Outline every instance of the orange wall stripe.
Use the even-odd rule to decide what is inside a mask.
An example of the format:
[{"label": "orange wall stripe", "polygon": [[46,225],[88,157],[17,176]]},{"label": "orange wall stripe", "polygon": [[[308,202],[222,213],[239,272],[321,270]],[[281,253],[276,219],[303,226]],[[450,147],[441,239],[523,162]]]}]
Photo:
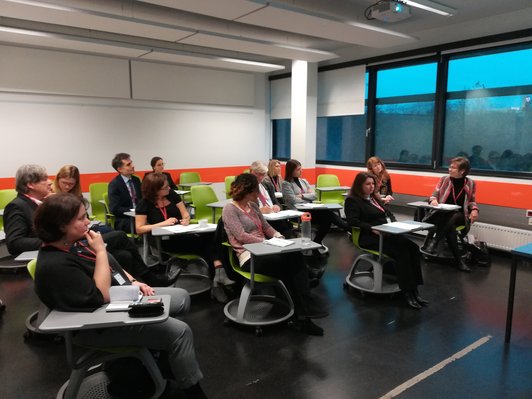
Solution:
[{"label": "orange wall stripe", "polygon": [[[477,187],[477,203],[483,204],[514,208],[527,209],[532,208],[532,185],[511,183],[483,181],[476,181]],[[439,179],[437,176],[423,176],[391,173],[394,192],[398,193],[428,197],[433,191]],[[248,166],[242,166],[167,170],[176,182],[181,172],[197,171],[203,181],[214,182],[224,182],[225,177],[242,173]],[[334,174],[338,176],[341,185],[351,186],[358,170],[340,169],[329,167],[317,167],[303,169],[303,175],[311,184],[315,184],[318,174]],[[113,172],[106,173],[90,173],[81,175],[82,191],[88,192],[90,183],[101,182],[110,182],[117,174]],[[0,179],[0,189],[14,188],[15,184],[14,176]],[[146,171],[138,171],[136,175],[143,177]],[[284,174],[284,163],[283,165],[283,176]]]}]

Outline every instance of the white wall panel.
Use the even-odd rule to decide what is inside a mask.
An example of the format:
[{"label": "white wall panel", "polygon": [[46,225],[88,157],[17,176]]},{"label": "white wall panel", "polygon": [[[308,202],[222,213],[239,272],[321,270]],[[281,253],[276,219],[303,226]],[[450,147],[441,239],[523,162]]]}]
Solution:
[{"label": "white wall panel", "polygon": [[271,119],[291,119],[291,78],[286,78],[282,79],[274,80],[270,81],[270,94],[271,98],[270,102],[271,110]]},{"label": "white wall panel", "polygon": [[318,73],[318,116],[360,115],[364,114],[365,78],[365,66],[357,66],[353,67],[345,68],[322,72]]},{"label": "white wall panel", "polygon": [[0,46],[0,90],[19,92],[46,93],[119,98],[129,98],[129,77],[127,60],[63,52],[6,46]]},{"label": "white wall panel", "polygon": [[156,100],[195,103],[202,104],[217,104],[241,106],[253,106],[255,99],[255,79],[253,73],[226,71],[184,66],[131,61],[133,98],[145,100]]}]

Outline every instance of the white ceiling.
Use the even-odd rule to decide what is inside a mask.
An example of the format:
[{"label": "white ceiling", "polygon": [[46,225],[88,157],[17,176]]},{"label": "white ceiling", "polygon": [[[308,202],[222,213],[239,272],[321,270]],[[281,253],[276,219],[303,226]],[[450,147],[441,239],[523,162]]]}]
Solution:
[{"label": "white ceiling", "polygon": [[364,18],[364,10],[378,0],[144,0],[0,0],[0,43],[75,51],[173,63],[262,72],[289,71],[292,60],[304,60],[325,65],[365,58],[458,41],[532,28],[532,0],[437,0],[441,4],[455,9],[457,13],[449,18],[412,7],[412,17],[399,22],[389,23]]}]

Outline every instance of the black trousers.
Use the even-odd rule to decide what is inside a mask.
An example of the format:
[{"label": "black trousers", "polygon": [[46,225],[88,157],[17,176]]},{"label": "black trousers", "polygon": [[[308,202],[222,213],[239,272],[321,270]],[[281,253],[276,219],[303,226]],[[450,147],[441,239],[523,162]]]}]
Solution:
[{"label": "black trousers", "polygon": [[107,245],[106,250],[114,256],[124,270],[125,270],[135,278],[141,278],[144,274],[149,272],[149,270],[142,258],[136,246],[127,236],[125,232],[117,230],[102,234],[102,238]]},{"label": "black trousers", "polygon": [[[394,259],[396,263],[395,270],[397,276],[399,288],[404,291],[412,291],[419,285],[423,284],[423,280],[421,268],[421,257],[418,245],[402,235],[385,235],[383,239],[383,253]],[[379,248],[377,236],[372,237],[367,234],[360,237],[360,245],[364,248],[375,250]]]},{"label": "black trousers", "polygon": [[[310,297],[310,292],[308,274],[303,256],[300,252],[293,252],[280,255],[274,255],[255,257],[254,262],[254,272],[278,278],[283,282],[287,288],[294,303],[296,314],[306,313],[307,307]],[[248,260],[242,267],[245,271],[249,271],[251,260]]]},{"label": "black trousers", "polygon": [[427,223],[435,224],[436,234],[434,238],[435,242],[439,242],[444,236],[456,262],[460,261],[461,256],[458,245],[458,241],[456,227],[465,225],[465,217],[463,212],[435,212],[434,214],[429,216],[426,220]]},{"label": "black trousers", "polygon": [[313,226],[317,226],[317,231],[313,241],[321,243],[330,230],[331,224],[333,224],[341,228],[346,231],[351,231],[351,229],[347,223],[335,212],[331,210],[327,209],[315,209],[310,211],[311,215],[311,221]]}]

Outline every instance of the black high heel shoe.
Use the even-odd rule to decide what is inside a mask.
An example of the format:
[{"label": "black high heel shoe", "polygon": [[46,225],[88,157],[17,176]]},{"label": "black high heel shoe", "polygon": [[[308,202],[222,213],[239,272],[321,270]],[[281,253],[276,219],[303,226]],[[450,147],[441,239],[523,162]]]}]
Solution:
[{"label": "black high heel shoe", "polygon": [[424,306],[426,306],[430,303],[427,300],[419,296],[418,290],[416,288],[414,291],[414,297],[417,302],[421,305]]},{"label": "black high heel shoe", "polygon": [[414,293],[410,291],[406,291],[405,293],[404,291],[405,298],[407,302],[408,306],[409,306],[414,309],[418,310],[422,308],[422,306],[418,302],[415,297],[415,295]]}]

